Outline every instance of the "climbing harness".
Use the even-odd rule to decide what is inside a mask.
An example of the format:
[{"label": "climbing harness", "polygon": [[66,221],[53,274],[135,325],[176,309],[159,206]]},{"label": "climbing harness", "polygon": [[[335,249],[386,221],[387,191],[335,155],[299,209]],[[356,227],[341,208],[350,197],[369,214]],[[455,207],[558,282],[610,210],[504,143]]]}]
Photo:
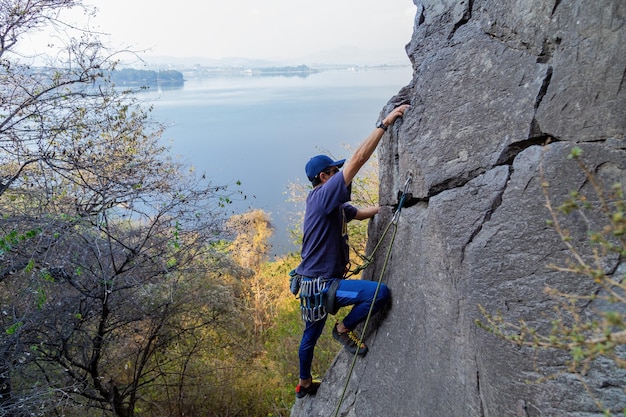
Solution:
[{"label": "climbing harness", "polygon": [[[382,281],[383,276],[387,267],[390,257],[397,230],[397,226],[401,211],[406,201],[407,196],[409,195],[408,190],[412,180],[411,172],[407,172],[406,179],[402,193],[399,198],[398,205],[391,220],[385,229],[381,237],[369,257],[363,257],[367,260],[364,265],[357,268],[363,269],[369,265],[372,261],[376,251],[393,225],[393,231],[390,243],[386,254],[381,272],[378,279],[376,290],[373,297],[357,346],[360,346],[367,329]],[[349,371],[340,399],[332,417],[337,417],[346,394],[348,385],[355,366],[358,355],[358,348],[354,355]]]},{"label": "climbing harness", "polygon": [[302,319],[309,322],[315,322],[321,320],[329,313],[335,315],[338,309],[336,305],[336,291],[339,283],[339,279],[318,277],[316,278],[299,275],[295,269],[289,272],[290,278],[290,291],[299,298]]}]

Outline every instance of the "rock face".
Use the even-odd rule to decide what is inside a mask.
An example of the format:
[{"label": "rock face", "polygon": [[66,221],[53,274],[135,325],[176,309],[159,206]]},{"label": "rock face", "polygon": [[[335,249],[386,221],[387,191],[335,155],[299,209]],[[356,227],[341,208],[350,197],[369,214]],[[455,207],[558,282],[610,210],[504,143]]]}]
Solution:
[{"label": "rock face", "polygon": [[[575,161],[566,158],[573,146],[579,146],[590,169],[606,183],[626,182],[626,2],[622,0],[413,0],[417,7],[413,37],[405,49],[414,67],[413,80],[388,102],[385,112],[401,102],[411,102],[411,109],[387,132],[379,149],[381,173],[381,204],[386,207],[371,225],[371,241],[376,242],[390,219],[408,172],[412,175],[411,196],[400,217],[392,257],[383,279],[393,291],[393,304],[383,319],[372,322],[367,333],[368,356],[358,359],[338,415],[354,417],[409,416],[441,417],[588,416],[601,414],[579,380],[566,373],[539,385],[527,381],[564,370],[564,357],[558,352],[519,348],[488,333],[474,324],[481,316],[478,305],[490,312],[500,311],[508,322],[524,319],[537,328],[550,329],[555,302],[542,291],[548,284],[565,292],[589,293],[596,290],[586,279],[550,270],[549,263],[564,263],[567,253],[558,235],[545,223],[549,217],[540,183],[548,180],[551,198],[556,206],[574,189],[588,191],[589,185]],[[353,357],[341,351],[326,374],[317,396],[296,401],[292,417],[334,416]],[[599,361],[588,371],[588,390],[608,407],[626,408],[626,373]],[[573,216],[568,223],[575,239],[583,243],[589,226],[585,219]],[[379,279],[384,252],[368,270],[364,279]],[[583,313],[597,307],[591,302]],[[618,268],[618,259],[608,268]]]}]

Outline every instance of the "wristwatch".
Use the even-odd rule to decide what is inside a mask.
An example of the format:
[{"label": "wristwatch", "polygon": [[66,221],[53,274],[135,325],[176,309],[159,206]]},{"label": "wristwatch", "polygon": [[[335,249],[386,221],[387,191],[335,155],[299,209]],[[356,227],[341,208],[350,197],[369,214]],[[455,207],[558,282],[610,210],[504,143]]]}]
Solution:
[{"label": "wristwatch", "polygon": [[387,131],[388,126],[383,123],[383,121],[379,122],[376,126],[376,127],[385,130],[383,131]]}]

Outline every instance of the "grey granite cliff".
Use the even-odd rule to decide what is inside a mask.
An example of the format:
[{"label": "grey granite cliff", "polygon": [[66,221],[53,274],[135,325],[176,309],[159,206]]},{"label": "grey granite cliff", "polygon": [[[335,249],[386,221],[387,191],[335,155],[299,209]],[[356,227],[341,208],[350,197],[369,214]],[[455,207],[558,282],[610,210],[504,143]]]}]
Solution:
[{"label": "grey granite cliff", "polygon": [[[391,261],[383,279],[393,291],[393,304],[385,316],[374,321],[366,339],[371,351],[357,362],[339,415],[354,417],[466,417],[589,416],[601,414],[576,377],[564,374],[542,384],[527,383],[540,375],[562,372],[564,356],[555,351],[538,352],[512,345],[476,326],[480,304],[490,312],[501,311],[507,321],[527,320],[539,329],[549,328],[555,302],[542,291],[547,284],[571,292],[597,291],[586,279],[554,271],[546,265],[563,260],[567,253],[558,235],[545,223],[549,216],[541,190],[541,170],[556,204],[572,191],[589,187],[577,164],[566,157],[573,146],[581,147],[587,164],[604,182],[626,181],[626,0],[416,0],[415,32],[405,49],[414,69],[412,80],[386,105],[385,112],[401,102],[411,102],[411,110],[386,133],[379,149],[381,173],[380,202],[385,208],[371,225],[371,240],[375,242],[390,219],[407,173],[413,174],[408,205],[402,211]],[[341,351],[332,364],[317,395],[296,401],[292,417],[333,416],[353,357]],[[607,406],[626,408],[626,374],[599,360],[588,372],[589,390]],[[581,218],[571,219],[576,238],[583,242],[588,225]],[[382,253],[364,276],[376,280],[382,264]],[[607,267],[624,272],[623,259]]]}]

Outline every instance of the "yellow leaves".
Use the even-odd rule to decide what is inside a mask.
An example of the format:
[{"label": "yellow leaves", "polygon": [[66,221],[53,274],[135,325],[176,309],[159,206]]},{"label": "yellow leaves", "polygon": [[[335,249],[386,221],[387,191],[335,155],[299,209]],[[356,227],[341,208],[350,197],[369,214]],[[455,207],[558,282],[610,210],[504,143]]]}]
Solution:
[{"label": "yellow leaves", "polygon": [[273,231],[269,215],[262,210],[258,209],[244,213],[232,216],[227,222],[227,226],[235,236],[231,246],[231,253],[241,266],[257,272],[262,262],[266,260],[270,247],[269,240],[272,235]]}]

